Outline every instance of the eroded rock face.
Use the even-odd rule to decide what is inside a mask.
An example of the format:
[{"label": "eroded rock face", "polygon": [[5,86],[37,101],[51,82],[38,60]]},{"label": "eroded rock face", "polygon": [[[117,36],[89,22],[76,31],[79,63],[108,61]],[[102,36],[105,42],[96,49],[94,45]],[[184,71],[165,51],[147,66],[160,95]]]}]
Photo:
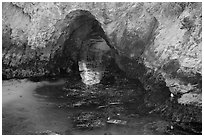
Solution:
[{"label": "eroded rock face", "polygon": [[[202,95],[201,86],[202,78],[201,65],[202,67],[201,58],[201,49],[202,29],[201,25],[202,19],[201,7],[200,3],[144,3],[140,4],[136,4],[134,8],[129,9],[128,13],[123,13],[117,21],[113,21],[114,31],[108,31],[111,39],[119,48],[120,53],[116,58],[118,64],[122,70],[124,70],[129,77],[137,77],[143,83],[146,90],[150,91],[147,101],[147,105],[152,106],[157,106],[167,101],[170,96],[168,90],[171,91],[173,98],[177,103],[182,104],[178,108],[184,105],[196,106],[201,107],[202,101],[201,99]],[[195,123],[196,122],[200,121],[201,112],[197,108],[198,112],[193,117]],[[171,115],[172,117],[176,116],[173,112],[177,109],[170,109]],[[185,111],[183,117],[192,118]],[[133,9],[137,9],[137,13],[136,15]],[[165,87],[169,87],[169,89]]]},{"label": "eroded rock face", "polygon": [[126,71],[128,75],[139,78],[144,83],[147,90],[149,89],[154,90],[155,86],[154,85],[164,81],[170,89],[173,94],[184,93],[191,91],[201,92],[201,70],[201,11],[201,6],[197,3],[156,3],[137,3],[129,9],[129,12],[121,14],[117,21],[111,23],[113,24],[107,31],[109,36],[115,44],[115,47],[122,53],[116,57],[118,63],[121,69]]},{"label": "eroded rock face", "polygon": [[[38,10],[38,8],[36,12],[29,13],[32,12],[25,7],[29,5],[33,7],[41,8],[45,8],[45,5],[41,7],[42,3],[31,3],[27,4],[19,3],[3,3],[5,14],[5,20],[3,25],[13,24],[9,20],[16,20],[16,24],[9,27],[5,27],[5,31],[3,31],[3,37],[7,37],[2,39],[4,44],[3,49],[3,78],[24,77],[28,77],[50,75],[59,75],[60,73],[64,74],[73,70],[73,66],[77,66],[74,69],[78,67],[79,56],[81,51],[82,46],[81,46],[84,41],[89,39],[95,36],[99,37],[105,41],[107,41],[103,30],[100,24],[90,12],[82,10],[76,10],[70,13],[65,17],[61,16],[53,22],[53,18],[49,18],[49,16],[45,10]],[[21,16],[27,16],[31,18],[28,27],[25,23],[24,27],[25,31],[24,35],[28,36],[23,44],[13,41],[17,36],[13,38],[9,39],[13,34],[9,33],[19,29],[17,24],[22,21],[26,20],[27,18],[19,20],[18,14],[22,14]],[[12,12],[12,14],[17,14],[16,16],[12,17],[6,14],[10,14],[10,9]],[[41,15],[37,17],[36,14],[45,14],[46,18]],[[46,22],[39,20],[39,17],[46,21]],[[30,31],[33,34],[29,36]],[[18,37],[24,37],[19,34]],[[18,41],[22,43],[22,39]],[[19,48],[19,52],[15,50]],[[52,6],[48,4],[47,6]],[[50,20],[52,20],[50,25]],[[43,26],[39,25],[42,24]]]},{"label": "eroded rock face", "polygon": [[[201,50],[202,44],[202,3],[3,3],[3,30],[3,53],[2,57],[3,63],[3,78],[23,77],[51,75],[57,75],[63,72],[70,72],[75,69],[78,69],[78,61],[84,59],[79,56],[82,42],[90,40],[89,34],[95,34],[105,41],[111,52],[104,53],[106,59],[113,57],[119,68],[125,72],[128,77],[138,79],[143,83],[145,88],[149,93],[146,100],[148,106],[153,107],[161,105],[170,98],[170,91],[177,104],[195,106],[201,109],[202,101],[202,70]],[[199,122],[201,117],[201,111],[198,109],[200,113],[193,117],[194,121]]]}]

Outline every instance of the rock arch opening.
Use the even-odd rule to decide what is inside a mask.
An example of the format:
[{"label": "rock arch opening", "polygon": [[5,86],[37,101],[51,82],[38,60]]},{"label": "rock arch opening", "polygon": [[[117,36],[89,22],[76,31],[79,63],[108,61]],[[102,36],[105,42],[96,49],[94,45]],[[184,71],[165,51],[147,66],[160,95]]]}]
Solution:
[{"label": "rock arch opening", "polygon": [[[71,68],[72,72],[80,75],[82,80],[84,84],[91,85],[96,84],[100,82],[103,76],[106,71],[106,67],[111,64],[109,62],[113,63],[113,57],[114,47],[110,45],[110,44],[101,26],[101,25],[89,11],[81,10],[77,10],[70,12],[66,17],[64,23],[65,23],[69,24],[64,29],[62,34],[59,39],[58,43],[62,43],[62,49],[61,56],[62,56],[59,60],[60,62],[64,62],[59,64],[67,64],[68,60],[71,60],[72,62]],[[59,71],[63,73],[64,73],[66,69],[66,67],[60,67],[63,68]]]}]

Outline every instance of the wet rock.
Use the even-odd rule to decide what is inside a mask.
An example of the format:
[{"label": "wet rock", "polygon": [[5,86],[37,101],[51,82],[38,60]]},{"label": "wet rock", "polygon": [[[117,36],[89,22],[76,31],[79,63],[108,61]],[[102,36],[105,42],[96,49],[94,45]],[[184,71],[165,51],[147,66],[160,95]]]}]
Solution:
[{"label": "wet rock", "polygon": [[202,118],[201,110],[197,105],[197,107],[191,104],[185,104],[187,105],[182,104],[182,105],[177,102],[175,98],[172,102],[167,101],[166,103],[155,110],[154,111],[158,113],[158,112],[165,118],[172,122],[172,126],[175,127],[171,132],[177,132],[184,131],[180,133],[178,134],[201,134],[201,122],[200,122]]},{"label": "wet rock", "polygon": [[185,93],[187,94],[183,94],[181,97],[181,98],[178,99],[178,103],[183,104],[193,104],[198,106],[202,106],[202,95],[201,94],[193,93]]},{"label": "wet rock", "polygon": [[73,121],[74,127],[81,129],[88,129],[99,128],[105,126],[105,123],[102,118],[104,117],[103,114],[102,114],[95,112],[83,112],[81,113],[80,113],[73,117]]},{"label": "wet rock", "polygon": [[119,120],[115,119],[111,119],[106,122],[112,124],[126,125],[127,123],[127,121]]},{"label": "wet rock", "polygon": [[157,122],[149,123],[147,126],[147,127],[159,133],[163,133],[167,132],[170,126],[170,124],[168,122],[164,121],[155,121]]}]

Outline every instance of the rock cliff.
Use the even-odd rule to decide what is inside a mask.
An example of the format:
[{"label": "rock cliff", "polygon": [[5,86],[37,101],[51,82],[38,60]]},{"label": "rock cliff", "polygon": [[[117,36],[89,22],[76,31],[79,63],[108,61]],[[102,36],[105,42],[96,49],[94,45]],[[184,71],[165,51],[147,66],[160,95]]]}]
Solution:
[{"label": "rock cliff", "polygon": [[[169,109],[165,109],[166,113],[172,111],[172,119],[178,118],[173,114],[181,114],[176,109],[171,107],[168,100],[174,100],[179,108],[186,108],[185,114],[179,117],[180,121],[201,122],[202,90],[202,50],[202,3],[101,3],[52,3],[2,3],[2,45],[3,79],[56,75],[73,72],[73,68],[77,69],[77,61],[85,59],[78,55],[86,54],[81,46],[83,42],[93,39],[103,41],[109,50],[105,53],[100,50],[100,55],[96,58],[101,58],[100,61],[105,62],[114,59],[115,64],[131,78],[140,80],[148,92],[147,99],[147,106],[152,107],[161,106],[164,102],[163,109],[166,105]],[[193,116],[186,110],[192,111]]]}]

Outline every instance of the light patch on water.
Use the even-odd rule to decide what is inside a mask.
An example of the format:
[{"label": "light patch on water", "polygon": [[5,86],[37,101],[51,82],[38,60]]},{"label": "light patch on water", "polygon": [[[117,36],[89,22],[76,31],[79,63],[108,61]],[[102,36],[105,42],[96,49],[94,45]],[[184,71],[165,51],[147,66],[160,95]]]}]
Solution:
[{"label": "light patch on water", "polygon": [[98,71],[90,70],[92,69],[87,68],[87,66],[85,62],[79,61],[78,63],[79,67],[79,71],[81,71],[80,75],[82,79],[82,82],[87,85],[93,85],[99,83],[100,83],[101,77],[102,79],[102,74]]}]

